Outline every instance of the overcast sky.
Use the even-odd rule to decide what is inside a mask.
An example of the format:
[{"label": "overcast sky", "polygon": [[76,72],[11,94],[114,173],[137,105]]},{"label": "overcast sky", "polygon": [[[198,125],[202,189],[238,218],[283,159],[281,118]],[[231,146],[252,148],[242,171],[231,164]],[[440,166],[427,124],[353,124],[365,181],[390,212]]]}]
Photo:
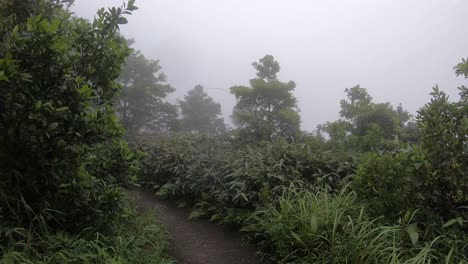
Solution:
[{"label": "overcast sky", "polygon": [[[256,75],[251,63],[269,53],[279,61],[281,68],[279,79],[285,81],[294,80],[297,85],[295,93],[298,99],[302,117],[302,129],[313,130],[318,124],[338,118],[339,101],[345,97],[344,89],[358,84],[367,89],[376,102],[388,101],[394,104],[400,103],[412,113],[428,101],[431,89],[436,83],[453,98],[458,97],[456,87],[467,82],[456,77],[452,68],[464,57],[468,57],[468,28],[466,24],[468,0],[261,0],[137,0],[136,4],[139,8],[129,19],[129,24],[122,26],[122,33],[128,38],[134,38],[136,42],[134,47],[141,50],[148,59],[159,59],[170,84],[178,90],[169,99],[174,102],[197,84],[210,88],[228,89],[234,85],[245,85]],[[121,0],[76,0],[73,10],[80,16],[92,19],[98,7],[122,4]],[[207,89],[208,94],[222,104],[224,117],[228,120],[236,99],[223,90]]]}]

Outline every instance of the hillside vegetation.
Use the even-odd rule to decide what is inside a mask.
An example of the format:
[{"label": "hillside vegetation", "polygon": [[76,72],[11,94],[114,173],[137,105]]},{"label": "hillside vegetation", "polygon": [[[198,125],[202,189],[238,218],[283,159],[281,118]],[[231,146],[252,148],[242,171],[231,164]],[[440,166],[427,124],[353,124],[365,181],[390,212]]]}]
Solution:
[{"label": "hillside vegetation", "polygon": [[[468,263],[468,87],[459,87],[459,97],[451,99],[436,86],[431,93],[431,100],[413,116],[400,105],[375,101],[365,88],[358,85],[345,90],[338,119],[321,125],[313,132],[301,131],[301,114],[295,94],[296,82],[278,80],[280,65],[272,55],[266,55],[252,64],[257,73],[249,84],[232,86],[230,90],[236,101],[232,116],[234,129],[225,124],[221,112],[221,104],[214,101],[199,84],[174,105],[164,99],[176,89],[169,85],[158,61],[149,60],[140,51],[129,48],[133,42],[120,34],[119,26],[127,22],[127,16],[137,9],[132,0],[120,7],[99,10],[94,20],[90,21],[74,16],[69,10],[72,0],[0,0],[0,263],[174,263],[167,253],[169,233],[161,226],[158,213],[136,213],[135,203],[124,189],[145,188],[154,191],[155,195],[191,209],[190,218],[205,218],[243,233],[268,263]],[[463,59],[454,69],[457,76],[468,78],[468,60]]]},{"label": "hillside vegetation", "polygon": [[[434,88],[431,101],[419,110],[414,124],[401,124],[394,119],[388,119],[391,123],[378,124],[386,120],[372,116],[398,114],[387,104],[387,112],[383,112],[369,100],[365,106],[362,102],[342,101],[342,113],[353,106],[355,117],[326,124],[322,129],[329,132],[327,138],[321,134],[303,134],[293,140],[279,136],[271,140],[246,144],[242,129],[219,135],[185,134],[174,134],[170,136],[142,137],[136,147],[147,154],[141,163],[141,180],[161,197],[177,200],[180,206],[192,206],[192,218],[202,217],[244,231],[268,261],[282,263],[468,263],[468,214],[467,147],[468,119],[467,88],[460,87],[460,100],[452,103],[444,93]],[[371,98],[364,89],[357,87],[347,91],[350,99],[353,92],[359,92],[362,98]],[[465,74],[466,61],[456,67],[457,74]],[[387,131],[386,125],[395,131]],[[343,133],[334,133],[341,128]]]}]

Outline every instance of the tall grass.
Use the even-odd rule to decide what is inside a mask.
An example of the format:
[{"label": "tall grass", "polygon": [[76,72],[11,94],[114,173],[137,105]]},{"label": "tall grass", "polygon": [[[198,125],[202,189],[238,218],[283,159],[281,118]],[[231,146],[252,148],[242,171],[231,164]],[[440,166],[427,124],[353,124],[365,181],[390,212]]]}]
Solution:
[{"label": "tall grass", "polygon": [[0,246],[0,264],[21,263],[31,264],[60,263],[89,263],[150,264],[169,264],[174,262],[166,255],[167,243],[167,234],[158,221],[154,213],[148,213],[144,215],[138,215],[132,210],[127,217],[111,225],[108,233],[88,233],[84,231],[79,235],[71,235],[67,233],[44,234],[40,235],[31,231],[20,228],[0,228],[0,239],[9,242],[0,244],[9,246]]},{"label": "tall grass", "polygon": [[358,264],[391,263],[468,263],[468,259],[466,255],[466,245],[452,243],[445,237],[441,236],[428,241],[420,241],[416,223],[412,223],[412,217],[408,216],[397,225],[381,225],[378,218],[371,219],[366,216],[365,209],[357,202],[355,193],[346,188],[336,194],[331,194],[324,192],[313,193],[305,189],[299,189],[287,188],[275,204],[270,205],[259,211],[252,217],[250,226],[244,228],[258,243],[263,254],[278,263],[354,263]]}]

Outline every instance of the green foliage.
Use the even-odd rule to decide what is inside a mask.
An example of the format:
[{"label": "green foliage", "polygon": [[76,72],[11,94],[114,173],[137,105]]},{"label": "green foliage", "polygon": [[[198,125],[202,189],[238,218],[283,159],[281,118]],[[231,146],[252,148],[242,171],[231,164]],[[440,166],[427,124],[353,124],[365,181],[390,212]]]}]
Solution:
[{"label": "green foliage", "polygon": [[262,143],[257,146],[248,146],[238,147],[221,138],[190,135],[186,136],[174,136],[170,138],[153,139],[148,143],[143,143],[140,147],[149,154],[141,164],[142,179],[155,188],[160,196],[180,199],[182,203],[195,202],[196,216],[210,216],[215,220],[236,226],[242,225],[244,220],[257,206],[268,202],[286,186],[295,185],[319,189],[324,188],[331,191],[338,187],[339,181],[353,172],[353,164],[349,162],[341,162],[333,159],[333,157],[314,152],[304,144],[294,144],[288,143],[283,140]]},{"label": "green foliage", "polygon": [[234,122],[239,128],[238,139],[250,142],[255,142],[263,140],[269,141],[279,137],[285,138],[289,140],[295,139],[299,136],[300,126],[300,116],[298,112],[297,101],[293,94],[293,92],[296,86],[294,82],[283,83],[277,80],[276,75],[279,71],[279,64],[271,55],[267,55],[258,62],[253,64],[257,71],[258,78],[250,80],[250,87],[242,86],[235,86],[230,88],[231,93],[235,95],[237,102],[232,115]]},{"label": "green foliage", "polygon": [[[359,164],[353,186],[359,195],[369,206],[371,213],[376,216],[385,215],[387,221],[393,221],[403,216],[406,211],[418,210],[418,217],[428,229],[427,233],[434,237],[441,234],[447,234],[447,230],[441,229],[442,223],[446,227],[451,227],[455,233],[461,233],[462,238],[466,238],[466,231],[468,220],[467,211],[468,199],[467,195],[468,191],[467,179],[468,171],[467,163],[468,157],[466,136],[468,132],[467,120],[467,91],[466,87],[460,87],[461,99],[457,102],[450,102],[447,96],[436,87],[432,93],[432,100],[418,111],[417,124],[421,140],[420,146],[410,146],[395,153],[382,155],[372,154],[366,155]],[[463,69],[463,65],[458,65],[456,69]]]},{"label": "green foliage", "polygon": [[2,13],[7,13],[6,19],[2,20],[2,40],[0,46],[0,222],[3,227],[18,227],[42,233],[48,230],[59,230],[78,232],[85,228],[102,229],[122,211],[121,192],[113,179],[104,174],[104,170],[116,179],[123,180],[126,168],[113,172],[114,165],[101,162],[96,168],[89,168],[89,159],[99,160],[109,158],[102,144],[117,142],[122,133],[113,112],[113,98],[119,87],[115,80],[120,72],[120,67],[129,52],[129,48],[119,34],[119,24],[125,23],[124,15],[136,9],[131,0],[125,7],[99,11],[93,23],[72,16],[65,4],[70,1],[46,1],[30,1],[24,10],[18,10],[11,5],[19,1],[3,1]]},{"label": "green foliage", "polygon": [[[420,111],[417,125],[424,128],[421,132],[422,143],[420,147],[414,146],[398,149],[399,144],[390,145],[378,123],[371,123],[363,136],[348,134],[346,128],[353,123],[342,121],[328,124],[336,136],[335,146],[327,150],[320,135],[303,135],[302,140],[309,144],[287,143],[284,139],[252,145],[241,145],[222,138],[196,137],[190,136],[151,140],[141,146],[150,154],[143,163],[144,178],[164,197],[178,199],[181,206],[192,205],[194,209],[190,217],[207,217],[214,221],[235,226],[246,232],[259,247],[266,259],[280,263],[464,263],[468,254],[466,227],[468,221],[464,196],[465,163],[459,159],[465,159],[466,132],[463,126],[466,116],[466,101],[452,103],[435,96],[431,103]],[[335,151],[344,144],[350,146],[357,144],[368,151],[379,150],[357,156],[359,160],[355,176],[353,163],[346,162],[341,153]],[[448,205],[440,202],[444,197],[461,198]],[[352,189],[339,190],[345,180],[350,180]],[[458,185],[443,183],[454,177],[459,177]],[[441,129],[452,136],[442,137],[436,130]],[[436,117],[441,126],[430,125]],[[437,140],[445,140],[440,143],[428,144]],[[315,152],[311,150],[310,146],[318,146]],[[404,114],[402,110],[398,110],[394,113]],[[430,111],[443,114],[432,115]]]},{"label": "green foliage", "polygon": [[358,84],[357,86],[345,90],[348,100],[340,100],[341,109],[340,114],[343,118],[351,120],[357,118],[361,112],[363,108],[368,107],[372,102],[372,97],[370,96],[365,88],[361,88]]},{"label": "green foliage", "polygon": [[110,183],[128,187],[135,185],[138,180],[137,178],[138,168],[138,161],[141,157],[142,153],[134,152],[128,145],[126,141],[120,139],[118,140],[109,140],[93,146],[93,148],[89,150],[89,155],[86,164],[86,169],[89,173],[97,178],[102,179]]},{"label": "green foliage", "polygon": [[[127,22],[123,16],[136,9],[132,0],[122,8],[101,9],[93,23],[72,16],[68,9],[69,1],[19,1],[3,0],[0,5],[1,19],[0,71],[0,263],[172,263],[165,255],[167,236],[152,216],[141,218],[128,208],[128,202],[119,186],[130,184],[135,181],[137,156],[121,138],[123,131],[116,120],[113,108],[114,97],[120,86],[114,81],[120,75],[120,67],[130,50],[119,32],[119,25]],[[24,8],[15,8],[18,2]]]},{"label": "green foliage", "polygon": [[60,232],[52,234],[43,234],[39,236],[25,229],[0,227],[0,241],[9,241],[0,245],[0,263],[32,263],[38,264],[47,263],[53,264],[72,263],[80,264],[85,263],[100,263],[105,264],[109,263],[124,264],[142,263],[167,264],[174,262],[167,255],[167,246],[168,236],[165,230],[163,230],[154,213],[150,213],[140,216],[126,207],[126,218],[122,218],[118,223],[112,224],[109,234],[83,232],[77,235]]},{"label": "green foliage", "polygon": [[214,100],[205,93],[201,85],[197,85],[191,90],[187,94],[184,98],[184,100],[179,101],[182,117],[180,121],[183,130],[189,132],[195,132],[203,134],[218,134],[226,131],[226,127],[224,123],[224,120],[221,116],[221,105],[213,101]]},{"label": "green foliage", "polygon": [[[468,89],[464,86],[460,88],[460,100],[457,102],[450,102],[447,95],[436,87],[431,94],[433,96],[430,103],[426,104],[418,113],[418,120],[417,124],[420,130],[422,141],[421,147],[425,154],[428,164],[428,172],[424,179],[425,184],[424,188],[426,193],[425,196],[428,204],[445,215],[453,215],[457,211],[462,212],[467,210],[459,208],[463,206],[468,206],[468,120]],[[457,69],[458,75],[463,68],[460,64]]]},{"label": "green foliage", "polygon": [[418,136],[414,122],[410,122],[411,116],[401,105],[395,108],[389,103],[374,103],[372,98],[368,93],[366,89],[359,86],[344,90],[347,94],[347,100],[341,100],[341,106],[340,115],[342,119],[332,122],[328,122],[318,127],[318,132],[328,134],[329,138],[328,143],[329,147],[339,152],[343,151],[362,152],[380,150],[393,150],[399,147],[399,142],[410,142],[414,143],[418,141]]},{"label": "green foliage", "polygon": [[405,153],[390,154],[380,155],[376,153],[370,153],[362,157],[355,175],[352,186],[361,199],[365,201],[371,215],[376,216],[385,216],[385,218],[393,222],[397,220],[405,214],[416,209],[416,192],[412,177],[415,171],[413,163]]},{"label": "green foliage", "polygon": [[[363,162],[359,165],[353,186],[360,196],[365,199],[374,215],[384,215],[389,219],[396,219],[406,212],[417,209],[429,225],[433,221],[426,220],[435,216],[445,221],[459,219],[460,226],[466,226],[466,210],[468,203],[468,186],[467,182],[468,168],[467,164],[468,156],[467,140],[468,128],[468,114],[467,91],[466,87],[460,87],[460,100],[456,102],[450,102],[446,94],[435,87],[433,92],[431,101],[419,110],[416,124],[419,130],[421,143],[420,147],[413,146],[399,151],[393,155],[388,154],[384,155],[370,154],[363,158]],[[466,60],[456,67],[458,75],[462,74]]]},{"label": "green foliage", "polygon": [[420,230],[408,215],[399,225],[379,225],[379,219],[370,218],[366,216],[365,209],[360,206],[355,194],[345,188],[341,192],[331,195],[322,191],[314,193],[305,189],[286,189],[277,202],[257,211],[250,220],[252,224],[243,229],[257,240],[261,251],[274,262],[279,263],[407,263],[466,263],[467,259],[468,248],[465,244],[468,240],[456,241],[446,237],[439,237],[427,242],[419,239]]},{"label": "green foliage", "polygon": [[122,90],[117,98],[116,112],[126,130],[130,133],[135,134],[143,132],[163,132],[173,130],[177,128],[177,106],[171,104],[162,100],[176,89],[165,83],[167,78],[165,74],[160,72],[161,68],[158,61],[149,60],[139,51],[134,51],[125,59],[125,63],[118,81],[122,86]]},{"label": "green foliage", "polygon": [[256,75],[259,79],[263,79],[267,81],[273,81],[277,80],[277,74],[280,70],[280,66],[278,62],[276,61],[272,55],[265,55],[264,57],[260,59],[258,63],[256,62],[252,63],[252,64],[257,71]]}]

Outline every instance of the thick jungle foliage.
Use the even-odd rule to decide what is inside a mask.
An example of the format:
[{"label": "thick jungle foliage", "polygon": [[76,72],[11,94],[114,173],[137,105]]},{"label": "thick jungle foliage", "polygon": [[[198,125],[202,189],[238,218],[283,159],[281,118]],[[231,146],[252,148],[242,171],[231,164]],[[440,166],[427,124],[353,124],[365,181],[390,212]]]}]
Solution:
[{"label": "thick jungle foliage", "polygon": [[[338,161],[331,155],[315,153],[305,145],[276,141],[241,147],[226,139],[201,136],[184,135],[167,138],[148,138],[138,146],[149,154],[142,162],[142,179],[162,197],[176,199],[180,206],[193,206],[191,217],[202,217],[240,229],[247,234],[267,260],[279,263],[419,263],[436,262],[457,263],[466,261],[468,236],[459,227],[458,220],[446,221],[424,202],[414,185],[421,174],[414,174],[422,157],[410,151],[383,155],[368,153],[359,159],[357,175],[353,176],[355,162]],[[344,179],[353,181],[351,186],[343,189]]]},{"label": "thick jungle foliage", "polygon": [[[446,221],[454,220],[460,227],[468,228],[468,117],[468,90],[464,86],[460,88],[460,101],[450,102],[446,94],[435,87],[433,92],[431,101],[419,110],[416,124],[419,129],[421,140],[420,146],[413,146],[407,147],[393,154],[389,153],[381,155],[375,154],[367,155],[358,167],[354,186],[357,191],[367,202],[377,216],[384,215],[389,219],[396,218],[409,211],[418,209],[426,218],[435,215]],[[463,74],[462,70],[467,61],[456,66],[457,74]]]},{"label": "thick jungle foliage", "polygon": [[[121,64],[130,51],[119,32],[119,24],[127,22],[123,16],[136,8],[131,0],[125,8],[101,9],[93,23],[72,16],[68,9],[69,1],[50,0],[46,1],[25,1],[26,9],[17,9],[15,4],[20,1],[3,0],[0,11],[4,16],[1,21],[0,68],[0,226],[15,226],[40,231],[50,228],[77,232],[85,228],[100,229],[119,214],[123,206],[120,202],[122,195],[118,188],[117,182],[127,181],[132,174],[129,169],[134,161],[125,143],[119,141],[122,131],[116,121],[112,106],[113,98],[119,87],[114,80],[119,76]],[[124,160],[126,164],[112,164],[104,161],[109,160]],[[120,151],[103,150],[103,146],[109,146]]]},{"label": "thick jungle foliage", "polygon": [[0,0],[0,32],[2,40],[0,44],[0,263],[173,263],[166,255],[166,234],[152,216],[140,217],[132,210],[119,185],[133,184],[136,176],[136,156],[121,138],[123,131],[118,124],[114,115],[112,101],[119,87],[114,80],[118,77],[123,59],[131,52],[119,32],[119,24],[127,22],[123,16],[136,8],[131,0],[124,8],[101,9],[93,23],[72,16],[68,9],[72,1],[47,0],[39,1]]},{"label": "thick jungle foliage", "polygon": [[[244,145],[225,137],[213,138],[201,136],[180,136],[148,139],[139,146],[150,153],[142,163],[143,180],[155,188],[159,195],[178,199],[181,205],[193,205],[192,217],[207,217],[214,221],[232,225],[247,233],[268,260],[280,263],[468,263],[467,164],[468,129],[467,88],[460,87],[460,101],[450,102],[444,92],[434,89],[432,101],[419,110],[416,121],[421,145],[404,144],[398,140],[390,140],[400,129],[407,120],[407,113],[400,108],[390,111],[395,116],[382,123],[370,123],[365,126],[365,133],[354,137],[361,149],[351,144],[347,125],[356,126],[344,121],[331,126],[336,146],[332,146],[317,135],[306,135],[302,137],[306,144],[292,143],[281,140]],[[463,70],[468,68],[464,60],[456,69],[458,74],[465,74]],[[385,124],[391,124],[390,134],[385,138]],[[346,153],[353,153],[356,161],[345,159]],[[318,146],[313,151],[309,146]],[[349,187],[341,188],[349,182]]]},{"label": "thick jungle foliage", "polygon": [[292,144],[282,140],[255,145],[239,147],[231,144],[228,140],[214,137],[187,135],[175,136],[168,138],[154,138],[140,144],[140,149],[146,151],[148,155],[141,165],[142,180],[156,189],[159,195],[166,197],[179,198],[182,205],[195,200],[193,216],[209,216],[214,220],[238,226],[242,224],[243,220],[260,205],[267,203],[277,194],[281,193],[283,188],[291,185],[306,186],[326,189],[331,191],[337,188],[339,181],[351,174],[353,170],[353,163],[346,161],[338,161],[329,156],[314,152],[305,144]]}]

